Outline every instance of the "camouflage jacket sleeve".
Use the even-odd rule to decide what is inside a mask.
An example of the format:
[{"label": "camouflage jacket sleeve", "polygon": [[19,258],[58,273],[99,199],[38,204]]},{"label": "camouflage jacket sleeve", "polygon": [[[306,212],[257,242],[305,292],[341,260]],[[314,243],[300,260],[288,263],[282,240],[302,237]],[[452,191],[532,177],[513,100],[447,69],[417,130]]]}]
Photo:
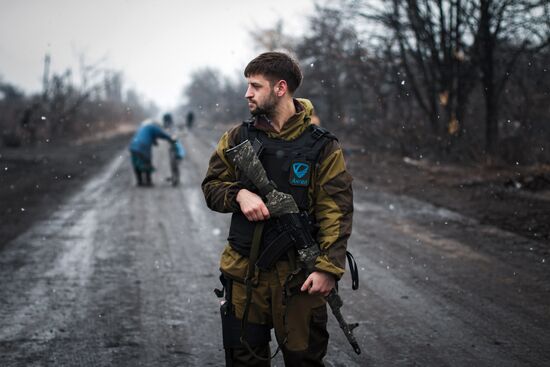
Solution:
[{"label": "camouflage jacket sleeve", "polygon": [[317,238],[320,244],[321,254],[317,259],[315,267],[319,270],[333,274],[337,279],[341,278],[345,270],[345,266],[347,242],[352,230],[353,200],[352,185],[352,177],[346,169],[343,153],[341,148],[337,141],[333,141],[325,147],[321,153],[320,163],[316,170],[313,197],[313,209],[317,222],[320,227]]},{"label": "camouflage jacket sleeve", "polygon": [[219,141],[215,150],[210,159],[207,172],[201,186],[206,200],[207,206],[212,210],[224,213],[233,212],[240,210],[238,203],[236,201],[236,196],[242,185],[236,181],[235,169],[232,164],[227,161],[224,153],[226,149],[234,146],[239,128],[235,127],[224,134]]}]

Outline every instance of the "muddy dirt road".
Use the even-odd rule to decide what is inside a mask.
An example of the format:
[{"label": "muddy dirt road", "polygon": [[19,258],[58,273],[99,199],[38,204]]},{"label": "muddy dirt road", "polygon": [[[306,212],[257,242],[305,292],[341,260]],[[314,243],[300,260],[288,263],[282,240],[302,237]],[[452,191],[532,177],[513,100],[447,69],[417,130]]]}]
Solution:
[{"label": "muddy dirt road", "polygon": [[[139,189],[134,186],[127,155],[123,152],[48,218],[5,245],[0,253],[0,366],[223,366],[217,299],[211,290],[218,285],[218,256],[225,242],[229,216],[210,212],[204,204],[200,184],[218,133],[198,131],[183,138],[189,155],[182,165],[182,185],[174,189],[162,180],[167,173],[165,144],[156,150],[156,186],[152,189]],[[326,365],[336,366],[550,366],[550,280],[548,262],[540,254],[544,245],[417,200],[384,192],[382,188],[368,186],[357,180],[355,184],[355,218],[350,247],[360,267],[360,290],[352,292],[348,276],[341,284],[341,294],[346,303],[343,312],[349,321],[361,322],[355,333],[364,352],[358,357],[347,344],[333,318],[329,320],[331,336]],[[282,366],[281,358],[277,358],[272,365]]]}]

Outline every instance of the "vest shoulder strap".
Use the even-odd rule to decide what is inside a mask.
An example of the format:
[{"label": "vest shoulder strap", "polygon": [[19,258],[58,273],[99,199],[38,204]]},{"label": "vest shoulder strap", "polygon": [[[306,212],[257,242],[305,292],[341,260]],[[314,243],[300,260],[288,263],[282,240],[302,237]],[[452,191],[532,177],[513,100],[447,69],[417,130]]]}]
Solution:
[{"label": "vest shoulder strap", "polygon": [[325,138],[333,140],[338,140],[335,135],[331,133],[325,128],[312,124],[310,126],[312,136],[313,136],[315,140],[322,139],[320,138]]},{"label": "vest shoulder strap", "polygon": [[315,163],[318,163],[319,157],[322,150],[326,144],[333,140],[339,141],[334,134],[330,133],[327,129],[312,124],[310,127],[311,135],[313,142],[311,145],[311,149],[314,153]]}]

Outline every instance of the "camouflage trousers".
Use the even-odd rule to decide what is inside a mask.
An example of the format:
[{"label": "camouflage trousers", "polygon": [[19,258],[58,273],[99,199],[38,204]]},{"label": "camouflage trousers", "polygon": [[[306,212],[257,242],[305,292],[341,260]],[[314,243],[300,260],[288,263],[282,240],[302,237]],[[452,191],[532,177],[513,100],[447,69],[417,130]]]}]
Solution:
[{"label": "camouflage trousers", "polygon": [[[248,313],[248,322],[254,324],[260,324],[274,329],[276,338],[281,349],[286,366],[324,366],[322,360],[326,354],[329,336],[326,328],[327,324],[327,311],[325,299],[318,295],[310,295],[299,290],[305,279],[305,275],[300,274],[287,284],[287,293],[291,295],[285,298],[285,283],[292,270],[288,261],[279,261],[271,270],[264,272],[256,272],[253,282],[251,301]],[[220,269],[228,278],[233,279],[230,292],[232,309],[237,319],[242,320],[246,301],[246,288],[244,280],[248,266],[248,259],[238,254],[230,246],[226,246],[221,258]],[[226,356],[229,360],[227,366],[269,366],[271,362],[258,359],[243,345],[226,348]],[[252,349],[259,356],[267,357],[270,352],[269,341],[261,345],[255,345]]]}]

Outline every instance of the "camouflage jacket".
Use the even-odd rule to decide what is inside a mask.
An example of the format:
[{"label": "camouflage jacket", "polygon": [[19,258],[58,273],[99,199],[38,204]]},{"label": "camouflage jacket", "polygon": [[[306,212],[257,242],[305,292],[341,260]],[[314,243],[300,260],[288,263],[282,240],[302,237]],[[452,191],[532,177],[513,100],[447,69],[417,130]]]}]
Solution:
[{"label": "camouflage jacket", "polygon": [[[345,271],[345,257],[347,242],[352,230],[353,199],[352,188],[352,178],[346,169],[343,153],[339,143],[334,139],[325,145],[321,152],[318,164],[312,173],[312,181],[308,190],[309,202],[311,203],[310,214],[314,215],[320,227],[317,238],[322,253],[316,261],[316,270],[331,273],[339,280]],[[236,180],[235,167],[225,158],[225,150],[235,146],[239,142],[239,125],[224,133],[218,143],[216,150],[211,156],[206,176],[202,183],[202,188],[208,207],[213,210],[224,213],[240,211],[240,207],[236,200],[237,193],[243,186]],[[301,135],[310,123],[313,107],[310,101],[305,99],[294,99],[297,113],[286,122],[281,132],[277,133],[267,127],[260,126],[257,122],[254,127],[264,130],[270,138],[276,138],[286,140],[292,140]]]}]

